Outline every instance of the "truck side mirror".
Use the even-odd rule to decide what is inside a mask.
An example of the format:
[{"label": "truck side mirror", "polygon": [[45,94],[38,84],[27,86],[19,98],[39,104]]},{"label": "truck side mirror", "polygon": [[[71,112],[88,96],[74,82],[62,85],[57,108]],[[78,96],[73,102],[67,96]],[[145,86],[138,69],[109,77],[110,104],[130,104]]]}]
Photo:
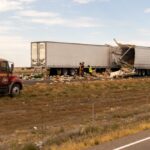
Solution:
[{"label": "truck side mirror", "polygon": [[10,72],[12,73],[14,69],[14,64],[11,64]]}]

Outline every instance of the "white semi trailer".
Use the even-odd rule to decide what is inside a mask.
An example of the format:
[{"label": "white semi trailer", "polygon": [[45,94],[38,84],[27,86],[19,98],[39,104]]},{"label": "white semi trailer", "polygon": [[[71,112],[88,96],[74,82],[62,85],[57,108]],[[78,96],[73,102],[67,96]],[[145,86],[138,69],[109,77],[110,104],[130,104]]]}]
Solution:
[{"label": "white semi trailer", "polygon": [[31,45],[31,66],[34,67],[40,66],[41,67],[45,67],[51,69],[51,71],[56,70],[54,71],[60,72],[65,75],[70,73],[72,76],[75,72],[75,71],[79,66],[80,61],[85,63],[85,68],[89,65],[97,69],[116,68],[117,66],[115,63],[115,59],[112,54],[113,48],[109,46],[105,45],[97,45],[85,44],[69,43],[55,42],[43,41],[41,42],[32,42]]}]

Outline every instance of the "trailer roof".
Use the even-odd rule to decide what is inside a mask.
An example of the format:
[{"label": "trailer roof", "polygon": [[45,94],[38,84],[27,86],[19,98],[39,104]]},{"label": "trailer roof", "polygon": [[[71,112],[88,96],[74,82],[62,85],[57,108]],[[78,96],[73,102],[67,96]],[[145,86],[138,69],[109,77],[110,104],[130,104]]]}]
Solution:
[{"label": "trailer roof", "polygon": [[121,44],[123,45],[118,45],[122,48],[150,48],[150,47],[146,46],[141,46],[133,45],[123,44],[125,45]]},{"label": "trailer roof", "polygon": [[135,45],[131,44],[133,45],[129,44],[125,44],[119,43],[115,40],[116,43],[119,47],[124,48],[128,48],[126,47],[130,48],[134,48],[138,47],[145,48],[150,48],[149,46],[145,46]]},{"label": "trailer roof", "polygon": [[30,43],[54,43],[67,44],[72,44],[79,45],[83,45],[96,46],[110,46],[108,44],[100,45],[96,44],[92,44],[78,43],[73,43],[69,42],[71,43],[67,42],[62,42],[48,41],[35,41]]},{"label": "trailer roof", "polygon": [[136,46],[134,47],[146,48],[150,48],[149,46]]}]

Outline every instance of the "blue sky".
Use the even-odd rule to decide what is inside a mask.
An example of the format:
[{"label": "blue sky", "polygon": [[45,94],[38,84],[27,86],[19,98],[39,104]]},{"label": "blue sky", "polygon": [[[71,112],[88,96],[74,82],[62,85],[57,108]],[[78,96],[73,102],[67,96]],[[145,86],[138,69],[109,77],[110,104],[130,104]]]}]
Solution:
[{"label": "blue sky", "polygon": [[15,62],[16,66],[30,66],[30,41],[52,41],[69,42],[80,43],[103,44],[114,44],[113,39],[114,37],[120,42],[124,43],[128,43],[137,45],[150,46],[150,1],[146,0],[0,0],[0,57],[11,60]]}]

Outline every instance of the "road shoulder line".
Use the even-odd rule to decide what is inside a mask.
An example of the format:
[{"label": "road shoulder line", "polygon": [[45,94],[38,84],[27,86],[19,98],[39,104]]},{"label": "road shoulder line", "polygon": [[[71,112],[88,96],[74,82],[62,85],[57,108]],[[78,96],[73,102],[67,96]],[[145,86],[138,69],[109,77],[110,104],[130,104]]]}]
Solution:
[{"label": "road shoulder line", "polygon": [[113,149],[114,150],[121,150],[125,148],[129,147],[133,145],[135,145],[142,142],[149,140],[150,140],[150,137],[146,137],[148,138],[145,138],[141,140],[136,141],[126,145]]}]

